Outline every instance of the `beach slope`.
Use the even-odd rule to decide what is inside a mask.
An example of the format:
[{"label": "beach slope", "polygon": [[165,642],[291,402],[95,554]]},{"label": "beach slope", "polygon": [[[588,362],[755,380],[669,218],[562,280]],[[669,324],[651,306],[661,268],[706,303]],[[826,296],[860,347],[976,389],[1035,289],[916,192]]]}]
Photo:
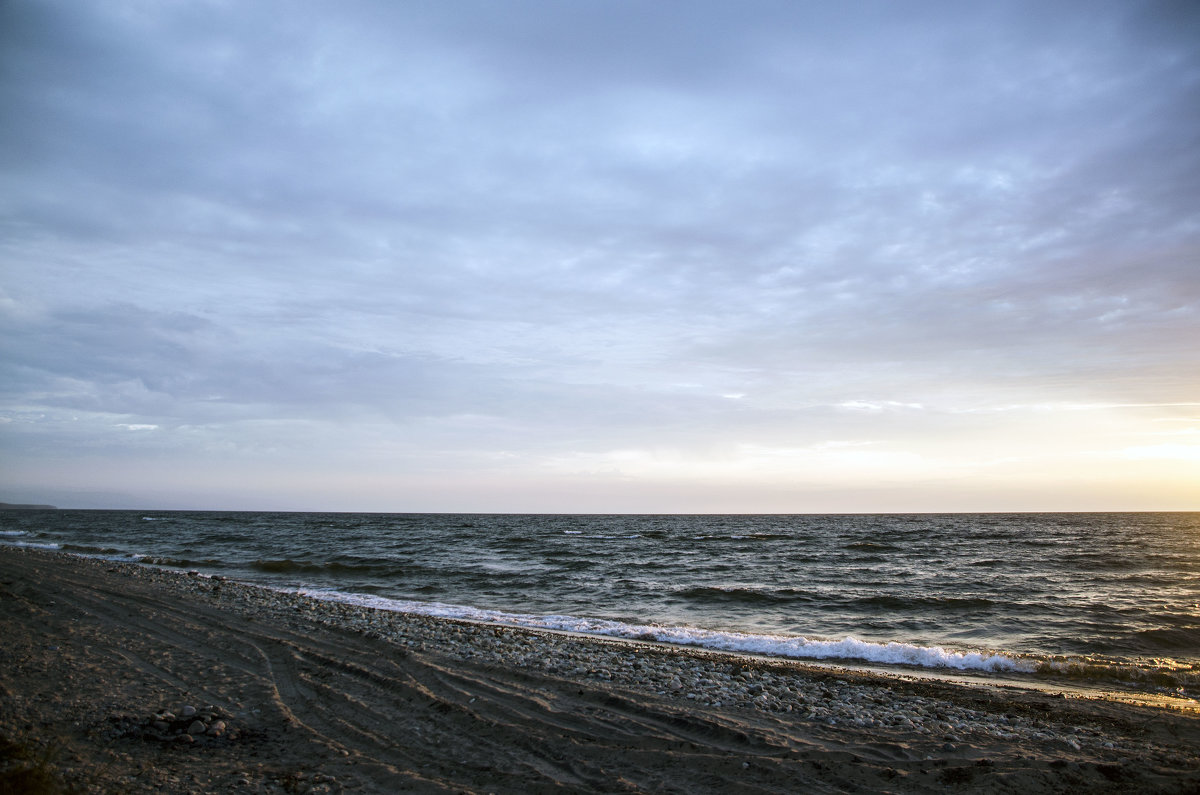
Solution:
[{"label": "beach slope", "polygon": [[2,547],[0,556],[0,792],[36,786],[103,792],[745,792],[1044,792],[1081,791],[1194,792],[1200,789],[1200,717],[1189,712],[1008,688],[955,685],[698,652],[398,614],[278,593],[209,578],[25,548]]}]

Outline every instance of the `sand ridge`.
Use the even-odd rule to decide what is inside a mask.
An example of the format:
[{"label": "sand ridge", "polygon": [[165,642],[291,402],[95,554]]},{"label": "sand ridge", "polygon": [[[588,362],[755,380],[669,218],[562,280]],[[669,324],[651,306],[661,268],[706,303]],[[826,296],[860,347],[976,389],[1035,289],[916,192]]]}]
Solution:
[{"label": "sand ridge", "polygon": [[[1145,706],[1060,698],[1053,694],[898,679],[767,660],[573,637],[378,611],[166,571],[30,549],[0,547],[0,728],[5,776],[35,767],[60,784],[98,792],[745,792],[1130,791],[1193,792],[1200,788],[1200,716]],[[224,723],[221,736],[187,734],[161,716],[180,714],[188,706]]]}]

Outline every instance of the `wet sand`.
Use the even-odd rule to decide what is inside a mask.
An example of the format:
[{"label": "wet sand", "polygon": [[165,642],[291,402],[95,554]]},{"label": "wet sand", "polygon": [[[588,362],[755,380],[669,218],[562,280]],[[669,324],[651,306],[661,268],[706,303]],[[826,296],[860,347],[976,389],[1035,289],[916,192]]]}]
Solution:
[{"label": "wet sand", "polygon": [[278,593],[224,581],[31,549],[0,546],[0,792],[35,783],[94,792],[746,792],[1200,792],[1200,715],[1192,712],[1005,687],[922,680],[637,643],[620,642],[392,613]]}]

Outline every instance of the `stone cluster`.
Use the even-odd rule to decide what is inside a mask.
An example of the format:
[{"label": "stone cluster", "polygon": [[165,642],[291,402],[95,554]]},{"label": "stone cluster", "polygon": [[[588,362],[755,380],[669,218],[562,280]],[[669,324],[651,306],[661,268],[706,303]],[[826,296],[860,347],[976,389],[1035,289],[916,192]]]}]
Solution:
[{"label": "stone cluster", "polygon": [[239,732],[231,726],[231,718],[215,706],[209,705],[198,708],[192,705],[184,705],[176,710],[163,709],[148,718],[139,726],[131,731],[145,739],[182,744],[190,744],[198,742],[207,743],[224,739],[232,740],[238,738]]}]

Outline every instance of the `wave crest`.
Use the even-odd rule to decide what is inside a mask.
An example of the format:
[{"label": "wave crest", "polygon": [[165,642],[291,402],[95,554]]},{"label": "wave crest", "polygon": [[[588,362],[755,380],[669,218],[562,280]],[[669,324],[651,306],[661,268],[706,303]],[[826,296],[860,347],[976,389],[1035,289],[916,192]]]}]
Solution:
[{"label": "wave crest", "polygon": [[547,629],[640,640],[648,640],[724,651],[749,653],[799,659],[826,660],[843,660],[963,670],[1033,672],[1037,668],[1033,661],[997,653],[947,650],[941,647],[926,647],[896,642],[880,643],[849,637],[838,640],[825,640],[678,627],[633,624],[611,620],[559,615],[537,616],[439,603],[400,600],[352,594],[301,590],[304,595],[387,610],[450,618],[508,624],[536,629]]}]

